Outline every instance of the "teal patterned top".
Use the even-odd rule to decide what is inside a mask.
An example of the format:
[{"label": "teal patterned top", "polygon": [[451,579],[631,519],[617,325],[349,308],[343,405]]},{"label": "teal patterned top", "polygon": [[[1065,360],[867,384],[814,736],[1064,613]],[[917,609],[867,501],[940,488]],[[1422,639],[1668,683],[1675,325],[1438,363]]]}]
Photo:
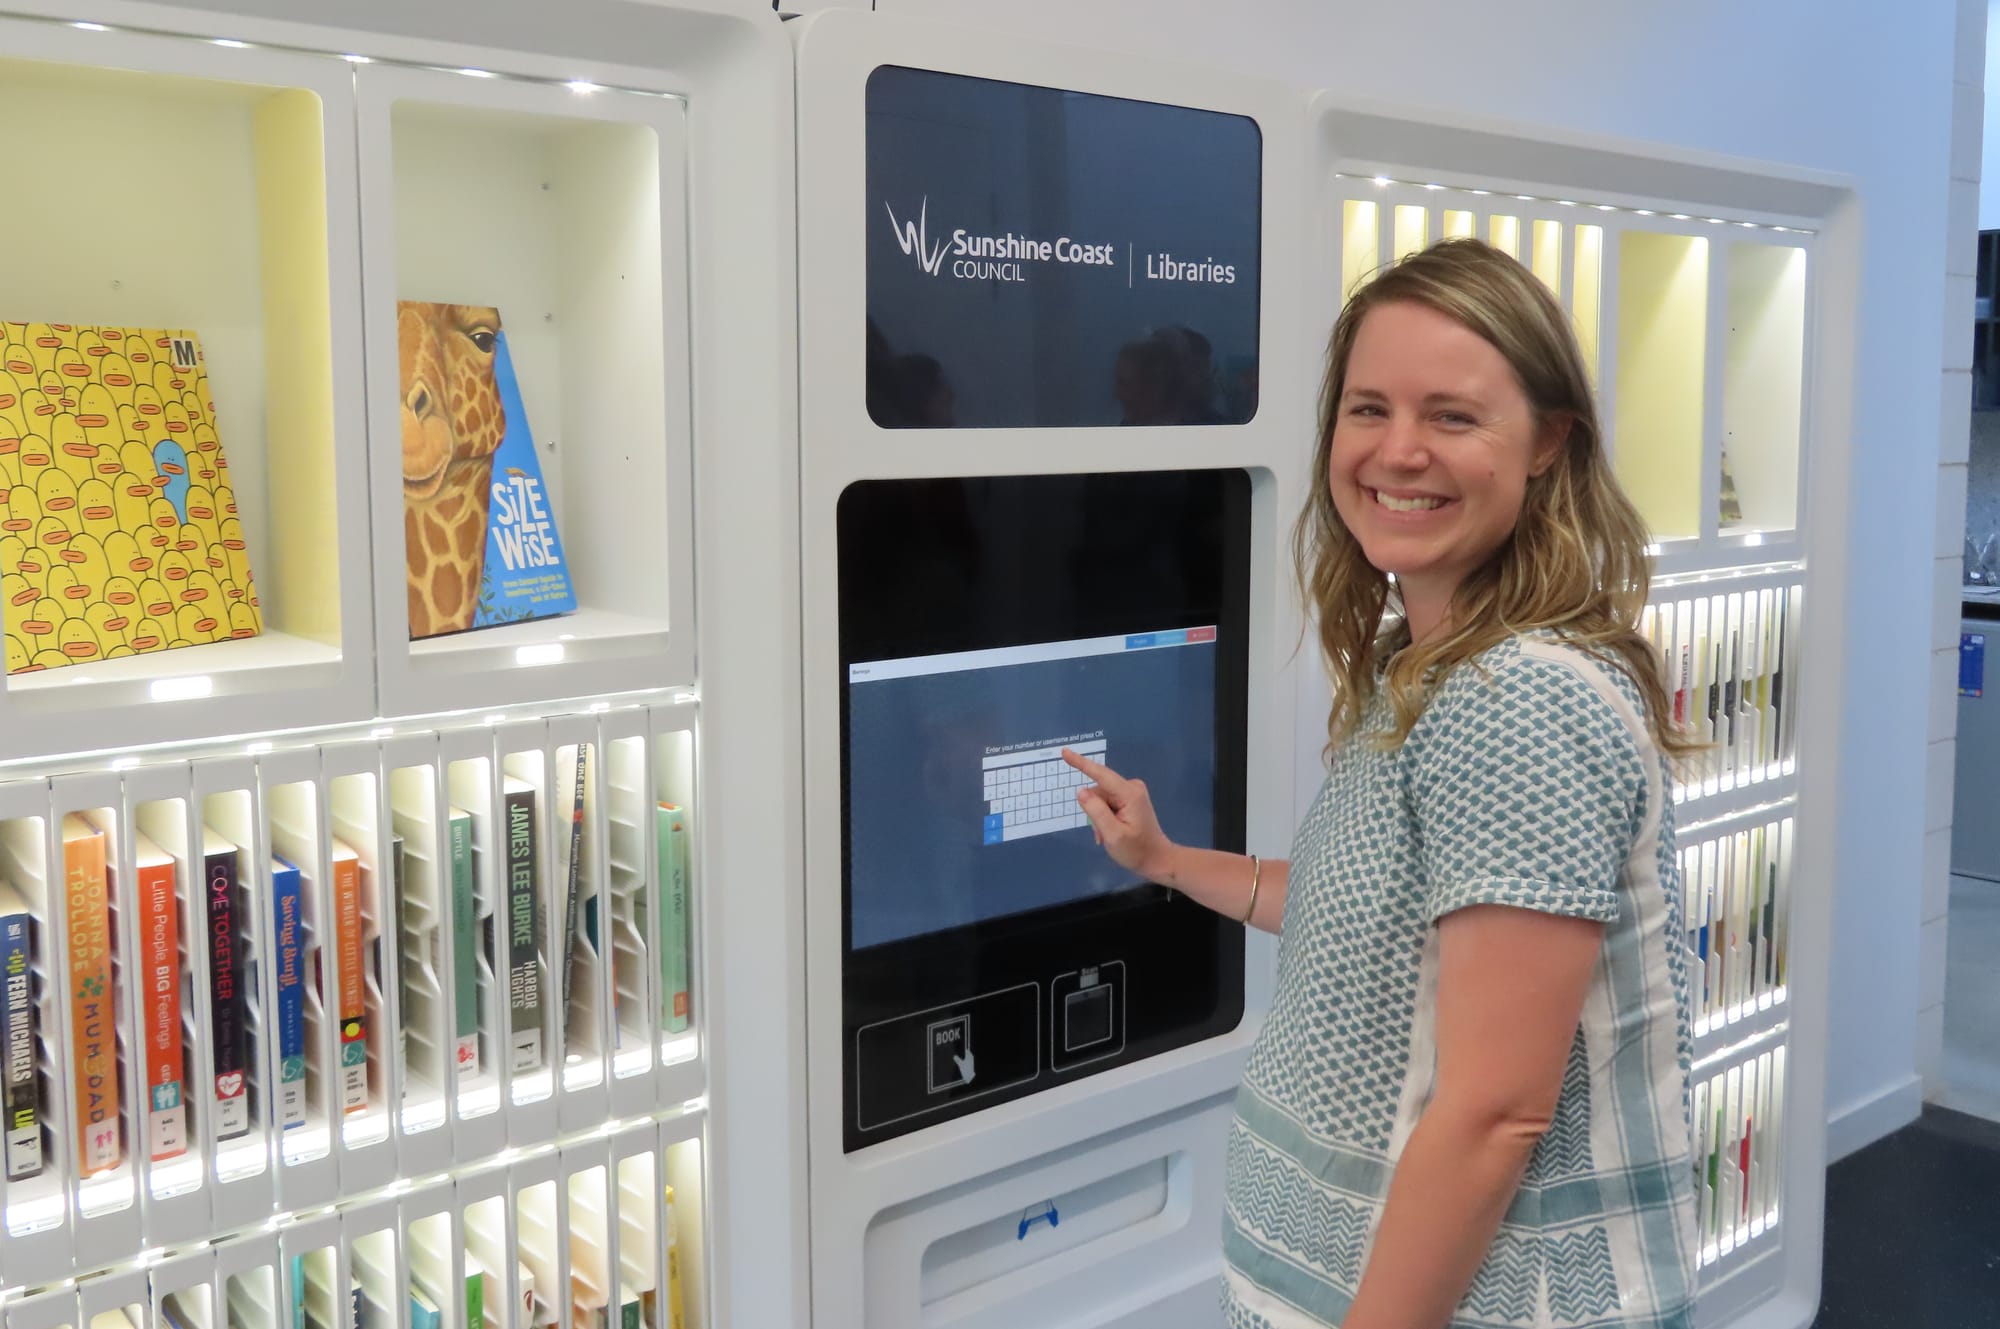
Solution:
[{"label": "teal patterned top", "polygon": [[1499,904],[1604,922],[1602,950],[1554,1115],[1485,1260],[1451,1322],[1453,1329],[1692,1329],[1695,1282],[1695,1214],[1689,1101],[1690,989],[1667,767],[1646,729],[1639,693],[1619,670],[1548,635],[1513,638],[1449,674],[1402,746],[1385,752],[1368,739],[1392,724],[1386,696],[1376,695],[1359,733],[1336,749],[1327,780],[1294,840],[1274,1003],[1250,1056],[1227,1148],[1224,1305],[1230,1329],[1313,1329],[1341,1324],[1360,1280],[1396,1161],[1429,1097],[1435,1073],[1436,920],[1467,905]]}]

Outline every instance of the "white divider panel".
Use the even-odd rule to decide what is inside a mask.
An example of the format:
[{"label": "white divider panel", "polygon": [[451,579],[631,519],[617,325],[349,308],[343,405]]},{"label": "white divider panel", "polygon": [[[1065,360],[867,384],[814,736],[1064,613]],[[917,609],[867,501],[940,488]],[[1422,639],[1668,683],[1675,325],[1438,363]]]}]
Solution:
[{"label": "white divider panel", "polygon": [[672,881],[660,874],[660,828],[655,820],[648,841],[652,867],[649,894],[652,939],[664,951],[668,945],[685,946],[688,1006],[685,1018],[675,1018],[676,996],[665,989],[660,962],[654,965],[654,981],[662,983],[653,1009],[658,1031],[659,1079],[657,1101],[666,1105],[690,1100],[704,1093],[708,1081],[701,1053],[707,1045],[705,1031],[715,1026],[706,1005],[715,999],[717,986],[706,981],[709,966],[704,920],[708,913],[703,864],[708,825],[702,789],[696,786],[702,769],[700,710],[691,700],[650,708],[647,718],[650,751],[646,773],[656,816],[660,803],[679,808],[687,833],[682,865],[682,940],[674,937],[669,921],[676,912]]},{"label": "white divider panel", "polygon": [[216,1254],[213,1248],[204,1246],[166,1256],[149,1267],[150,1307],[156,1324],[166,1326],[174,1323],[166,1317],[169,1307],[184,1322],[199,1329],[227,1329],[235,1322],[225,1319],[224,1308],[217,1300],[214,1285]]},{"label": "white divider panel", "polygon": [[[78,1315],[81,1325],[89,1329],[156,1329],[158,1323],[151,1310],[151,1289],[147,1271],[142,1268],[127,1268],[81,1281],[77,1288]],[[99,1316],[107,1317],[100,1323]]]},{"label": "white divider panel", "polygon": [[361,1313],[358,1327],[379,1322],[391,1327],[407,1325],[407,1270],[402,1233],[402,1212],[397,1198],[380,1198],[347,1208],[341,1215],[341,1238],[347,1252],[350,1297],[359,1305]]},{"label": "white divider panel", "polygon": [[0,1322],[8,1329],[79,1329],[76,1291],[72,1285],[40,1293],[31,1293],[24,1297],[12,1300],[0,1307]]},{"label": "white divider panel", "polygon": [[599,717],[601,835],[605,912],[599,916],[605,929],[610,996],[610,1112],[616,1119],[638,1115],[658,1103],[656,1069],[660,1061],[661,995],[660,911],[656,873],[656,803],[648,778],[647,710],[634,705],[605,710]]},{"label": "white divider panel", "polygon": [[465,1329],[465,1300],[462,1249],[453,1227],[456,1219],[456,1190],[450,1180],[434,1180],[402,1195],[400,1202],[403,1264],[408,1286],[398,1313],[407,1313],[413,1326],[421,1323],[420,1306],[436,1310],[445,1329]]},{"label": "white divider panel", "polygon": [[647,1122],[618,1131],[609,1138],[607,1239],[608,1263],[620,1313],[631,1302],[654,1307],[653,1320],[672,1319],[659,1311],[672,1292],[665,1274],[664,1172],[659,1149],[659,1131]]},{"label": "white divider panel", "polygon": [[711,1329],[719,1324],[711,1295],[712,1277],[719,1277],[709,1261],[710,1207],[708,1195],[710,1137],[704,1129],[711,1117],[704,1113],[688,1113],[663,1119],[658,1131],[665,1182],[675,1192],[672,1213],[662,1210],[660,1242],[666,1253],[667,1297],[672,1297],[674,1277],[678,1275],[680,1294],[678,1300],[684,1312],[687,1329]]},{"label": "white divider panel", "polygon": [[[477,1065],[454,1064],[452,1110],[455,1160],[463,1164],[489,1158],[506,1146],[508,1117],[505,1110],[508,1040],[505,853],[502,833],[499,771],[491,732],[482,727],[447,731],[438,736],[437,753],[439,787],[435,803],[442,821],[455,808],[469,815],[476,913],[473,935],[477,952]],[[456,933],[446,937],[447,951],[456,960]],[[448,851],[448,841],[441,839],[440,855]],[[440,824],[439,836],[448,836],[448,826]],[[454,1022],[459,1018],[455,998],[452,1006]]]},{"label": "white divider panel", "polygon": [[492,1167],[461,1176],[456,1183],[456,1201],[462,1220],[461,1246],[468,1279],[476,1268],[486,1279],[482,1294],[484,1326],[500,1329],[529,1325],[531,1308],[522,1301],[523,1280],[518,1276],[514,1214],[509,1187],[509,1173],[504,1167]]},{"label": "white divider panel", "polygon": [[[330,1203],[339,1192],[338,1159],[333,1141],[343,1117],[338,1013],[341,1000],[342,903],[336,896],[316,749],[302,748],[267,753],[257,758],[263,824],[269,843],[258,856],[254,880],[266,923],[258,932],[268,958],[260,975],[272,1015],[266,1070],[273,1092],[279,1170],[277,1199],[280,1209],[301,1210]],[[285,864],[296,870],[299,940],[294,971],[285,903],[278,895],[278,876]],[[296,1027],[288,1029],[287,1004],[296,996],[303,1011],[303,1037],[295,1043]],[[298,984],[287,993],[286,983],[295,976]],[[293,1060],[302,1053],[303,1068]]]},{"label": "white divider panel", "polygon": [[[85,987],[100,980],[88,975],[79,982],[71,951],[57,959],[65,970],[67,1029],[61,1065],[70,1085],[73,1193],[72,1208],[78,1254],[102,1252],[112,1260],[127,1258],[140,1250],[142,1226],[138,1194],[138,1124],[144,1117],[135,1099],[138,1086],[130,1062],[119,1050],[137,1047],[133,994],[132,910],[113,908],[110,893],[115,884],[130,881],[130,868],[122,861],[117,832],[123,794],[117,775],[106,774],[57,777],[51,784],[52,800],[49,881],[62,880],[58,925],[49,938],[51,951],[83,944],[94,926],[83,923],[84,911],[95,910],[106,921],[112,953],[110,989],[97,998]],[[96,830],[102,835],[106,874],[101,882],[67,861],[64,843],[73,816],[80,834]],[[104,1115],[99,1095],[116,1095],[117,1110]],[[91,1157],[115,1161],[85,1175]],[[114,1067],[100,1077],[90,1063],[108,1061]]]},{"label": "white divider panel", "polygon": [[[555,995],[555,893],[553,888],[554,764],[548,748],[548,724],[543,719],[497,723],[492,729],[496,791],[498,864],[507,894],[502,905],[506,944],[499,947],[507,968],[506,1106],[510,1142],[521,1148],[550,1138],[558,1132],[559,1108],[556,1093],[559,1053],[556,1026],[560,1002]],[[531,866],[521,855],[531,854]]]},{"label": "white divider panel", "polygon": [[573,1329],[604,1322],[615,1314],[617,1264],[613,1233],[610,1151],[607,1140],[599,1138],[565,1144],[560,1151],[564,1234],[563,1249],[569,1260],[567,1322]]},{"label": "white divider panel", "polygon": [[568,1298],[566,1232],[562,1224],[562,1180],[559,1156],[552,1150],[519,1159],[510,1166],[508,1182],[513,1217],[518,1275],[523,1281],[518,1293],[521,1305],[532,1309],[520,1323],[525,1326],[563,1325]]},{"label": "white divider panel", "polygon": [[280,1228],[279,1304],[285,1314],[303,1302],[308,1323],[338,1324],[344,1311],[339,1306],[348,1284],[348,1263],[340,1216],[331,1212],[323,1212],[309,1218],[293,1217]]},{"label": "white divider panel", "polygon": [[[394,1099],[402,1174],[422,1169],[426,1152],[434,1165],[440,1151],[448,1149],[450,1092],[454,1071],[456,1017],[451,976],[460,957],[454,946],[452,864],[447,825],[440,811],[450,806],[442,794],[437,737],[432,733],[384,737],[379,750],[386,814],[385,857],[390,865],[387,916],[396,936],[394,1002],[400,1041],[391,1051],[400,1087]],[[469,1003],[476,1049],[477,1002]],[[467,947],[466,960],[476,960],[476,949]]]},{"label": "white divider panel", "polygon": [[288,1316],[280,1318],[279,1242],[276,1233],[264,1230],[218,1242],[214,1248],[214,1303],[218,1309],[217,1323],[232,1329],[289,1329]]},{"label": "white divider panel", "polygon": [[180,1093],[186,1148],[180,1157],[147,1163],[142,1184],[142,1208],[147,1232],[208,1231],[213,1218],[213,1194],[209,1176],[213,1071],[209,1040],[209,980],[206,900],[202,890],[201,858],[191,847],[196,826],[187,766],[176,764],[129,769],[122,778],[124,805],[134,831],[173,859],[183,1059]]},{"label": "white divider panel", "polygon": [[[11,1285],[60,1279],[71,1271],[75,1247],[69,1187],[71,1138],[70,1090],[64,1064],[66,1001],[60,962],[52,945],[38,937],[36,958],[38,1061],[42,1082],[41,1166],[38,1175],[10,1181],[0,1167],[0,1222],[4,1222],[5,1240],[0,1242],[0,1275]],[[0,870],[20,888],[31,905],[43,900],[44,917],[53,919],[61,903],[45,878],[51,817],[50,786],[46,780],[26,780],[0,784]]]},{"label": "white divider panel", "polygon": [[559,1122],[567,1133],[603,1123],[610,1112],[609,1051],[612,1045],[610,962],[606,939],[609,899],[605,869],[604,756],[594,713],[553,716],[548,722],[548,756],[552,777],[548,818],[550,958],[550,997],[555,1001],[553,1064],[558,1067]]},{"label": "white divider panel", "polygon": [[[268,1217],[278,1203],[271,1068],[271,968],[264,945],[269,915],[257,865],[268,861],[255,762],[249,758],[225,757],[195,761],[190,767],[191,816],[204,859],[204,892],[209,901],[210,1026],[218,1042],[210,1044],[214,1081],[195,1090],[206,1095],[215,1222],[224,1229],[236,1229]],[[212,1010],[216,978],[221,976],[217,922],[220,897],[226,895],[232,942],[229,973],[239,996],[242,1019],[233,1072]]]},{"label": "white divider panel", "polygon": [[335,1138],[341,1191],[354,1194],[386,1185],[399,1174],[395,1108],[402,1100],[399,938],[393,832],[380,746],[372,740],[359,740],[323,745],[319,750],[323,813],[329,847],[343,846],[354,855],[359,897],[356,909],[360,926],[360,974],[351,976],[345,967],[352,953],[344,951],[336,957],[341,989],[359,986],[365,1023],[360,1040],[352,1040],[342,1021],[335,1029],[336,1049],[346,1075],[357,1044],[361,1048],[365,1106],[343,1111]]}]

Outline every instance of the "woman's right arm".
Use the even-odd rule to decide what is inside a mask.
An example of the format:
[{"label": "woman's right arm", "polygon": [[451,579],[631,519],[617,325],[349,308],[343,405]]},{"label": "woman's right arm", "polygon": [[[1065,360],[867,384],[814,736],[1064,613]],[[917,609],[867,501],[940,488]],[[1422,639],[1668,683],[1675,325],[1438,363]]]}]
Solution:
[{"label": "woman's right arm", "polygon": [[1099,842],[1119,865],[1168,887],[1229,918],[1276,934],[1281,928],[1289,873],[1286,859],[1253,859],[1247,855],[1175,845],[1159,825],[1143,780],[1125,778],[1108,768],[1065,748],[1063,759],[1094,783],[1078,790],[1078,802],[1090,820]]}]

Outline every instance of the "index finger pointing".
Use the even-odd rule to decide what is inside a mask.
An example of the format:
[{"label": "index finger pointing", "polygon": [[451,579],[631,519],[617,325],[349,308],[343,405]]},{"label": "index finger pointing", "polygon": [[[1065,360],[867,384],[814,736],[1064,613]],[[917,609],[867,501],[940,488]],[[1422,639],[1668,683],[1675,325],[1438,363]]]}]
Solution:
[{"label": "index finger pointing", "polygon": [[1064,761],[1114,797],[1121,796],[1127,783],[1124,778],[1110,768],[1068,748],[1063,748],[1060,753]]}]

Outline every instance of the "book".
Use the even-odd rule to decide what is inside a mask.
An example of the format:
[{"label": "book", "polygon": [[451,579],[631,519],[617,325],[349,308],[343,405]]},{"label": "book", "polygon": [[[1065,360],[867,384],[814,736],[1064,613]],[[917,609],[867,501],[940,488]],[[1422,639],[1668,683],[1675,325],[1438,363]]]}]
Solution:
[{"label": "book", "polygon": [[12,884],[0,879],[0,1057],[4,1057],[4,1076],[0,1076],[0,1107],[4,1107],[5,1176],[11,1182],[39,1176],[43,1166],[39,1088],[39,1046],[35,955],[35,918],[24,898]]},{"label": "book", "polygon": [[663,1029],[675,1033],[687,1031],[690,1023],[690,940],[688,922],[688,863],[686,819],[680,806],[663,802],[656,809],[656,835],[661,904],[659,940],[661,959]]},{"label": "book", "polygon": [[6,363],[33,362],[41,371],[37,418],[1,472],[10,531],[20,522],[20,540],[0,539],[0,573],[13,593],[1,597],[9,674],[59,668],[259,634],[262,618],[216,421],[200,341],[192,330],[8,322],[0,325]]},{"label": "book", "polygon": [[644,1329],[643,1301],[640,1295],[628,1284],[621,1283],[619,1287],[618,1316],[615,1329]]},{"label": "book", "polygon": [[[396,934],[407,945],[411,938],[407,912],[408,906],[405,840],[399,832],[391,832],[387,854],[391,877],[391,899],[396,902],[397,913]],[[409,995],[412,990],[412,978],[404,971],[404,994],[400,1028],[396,1030],[396,1061],[398,1082],[402,1085],[402,1102],[408,1102],[413,1085],[408,1066],[408,1046],[416,1017]]]},{"label": "book", "polygon": [[479,1069],[479,1012],[478,1007],[479,945],[472,813],[453,806],[448,813],[449,862],[451,890],[450,915],[453,940],[453,964],[452,975],[455,1009],[455,1061],[461,1076],[475,1076]]},{"label": "book", "polygon": [[526,1260],[517,1260],[517,1283],[520,1314],[519,1325],[531,1325],[536,1323],[537,1287],[534,1270]]},{"label": "book", "polygon": [[178,867],[177,860],[144,835],[135,833],[134,852],[139,932],[138,941],[144,1078],[141,1089],[147,1119],[146,1134],[148,1156],[156,1162],[183,1154],[187,1148],[185,1096],[181,954],[178,912]]},{"label": "book", "polygon": [[108,888],[106,838],[77,813],[69,813],[63,819],[65,922],[71,1020],[71,1046],[68,1051],[73,1079],[78,1174],[85,1177],[119,1166],[122,1156],[117,1049],[118,1042]]},{"label": "book", "polygon": [[272,858],[275,995],[274,1031],[278,1057],[276,1106],[279,1128],[290,1129],[303,1125],[307,1119],[307,1042],[305,1013],[304,964],[306,949],[305,904],[300,870],[285,859]]},{"label": "book", "polygon": [[210,1012],[216,1139],[225,1141],[245,1134],[250,1128],[248,1086],[246,943],[242,934],[249,924],[238,895],[238,846],[204,827],[202,852],[204,891],[207,907]]},{"label": "book", "polygon": [[516,1073],[538,1070],[544,1065],[542,988],[538,942],[540,918],[537,884],[536,790],[529,782],[510,777],[504,782],[503,805],[507,903],[510,1069]]},{"label": "book", "polygon": [[489,1276],[482,1261],[469,1249],[463,1253],[464,1269],[464,1281],[465,1329],[480,1329],[485,1321],[486,1282]]},{"label": "book", "polygon": [[405,552],[411,639],[544,618],[575,610],[576,601],[499,311],[489,306],[400,300],[397,315],[401,381]]},{"label": "book", "polygon": [[686,1329],[686,1316],[682,1285],[675,1192],[670,1184],[663,1187],[663,1212],[666,1236],[667,1277],[666,1281],[667,1303],[667,1323],[664,1329]]},{"label": "book", "polygon": [[366,943],[360,859],[355,849],[336,839],[331,842],[330,854],[337,990],[339,1086],[340,1110],[345,1113],[361,1111],[368,1107]]},{"label": "book", "polygon": [[443,1318],[439,1307],[425,1290],[412,1284],[409,1297],[410,1307],[410,1329],[442,1329]]},{"label": "book", "polygon": [[566,889],[566,901],[562,939],[563,975],[561,989],[562,1008],[566,1018],[570,1009],[576,948],[579,936],[578,904],[581,887],[586,793],[589,744],[580,742],[576,747],[574,791]]}]

